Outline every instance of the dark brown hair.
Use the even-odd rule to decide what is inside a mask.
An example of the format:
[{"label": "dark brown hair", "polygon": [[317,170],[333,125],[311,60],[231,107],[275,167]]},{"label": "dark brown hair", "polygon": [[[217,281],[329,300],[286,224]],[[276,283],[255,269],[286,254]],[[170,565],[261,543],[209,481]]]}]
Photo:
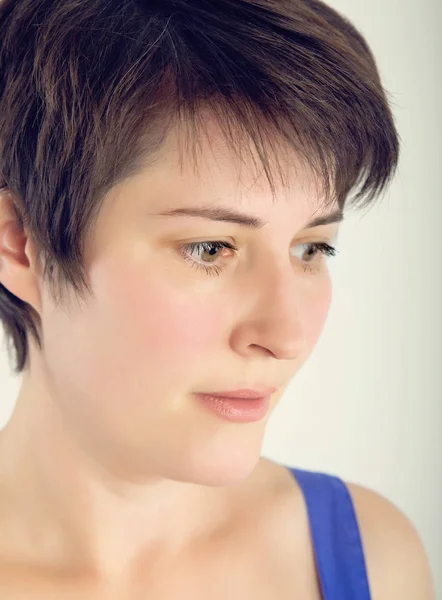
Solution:
[{"label": "dark brown hair", "polygon": [[[243,159],[243,151],[251,146],[239,142],[238,131],[247,135],[240,139],[252,140],[273,191],[275,187],[269,158],[286,142],[318,174],[327,198],[344,207],[351,193],[353,205],[364,207],[382,193],[397,170],[399,138],[373,55],[362,35],[343,16],[317,0],[5,0],[0,3],[0,184],[14,194],[17,217],[35,241],[44,260],[44,276],[56,296],[54,283],[70,286],[79,297],[90,291],[83,263],[85,239],[92,229],[104,197],[114,186],[152,163],[172,125],[188,126],[186,153],[193,151],[204,126],[200,110],[207,107],[217,119],[231,148]],[[28,333],[32,333],[41,348],[37,311],[0,285],[0,315],[8,341],[15,350],[15,373],[21,372],[28,365]]]}]

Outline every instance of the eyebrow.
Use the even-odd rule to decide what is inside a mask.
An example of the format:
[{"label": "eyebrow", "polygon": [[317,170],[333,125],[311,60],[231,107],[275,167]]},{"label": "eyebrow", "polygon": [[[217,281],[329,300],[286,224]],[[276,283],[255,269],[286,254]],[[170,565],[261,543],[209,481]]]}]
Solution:
[{"label": "eyebrow", "polygon": [[[159,213],[158,216],[193,216],[200,217],[216,221],[221,221],[235,223],[250,228],[259,229],[265,226],[268,222],[254,216],[241,213],[225,207],[215,205],[206,207],[184,207],[172,209]],[[320,216],[308,222],[304,228],[310,228],[342,221],[344,220],[344,214],[341,208],[333,212],[326,215]]]}]

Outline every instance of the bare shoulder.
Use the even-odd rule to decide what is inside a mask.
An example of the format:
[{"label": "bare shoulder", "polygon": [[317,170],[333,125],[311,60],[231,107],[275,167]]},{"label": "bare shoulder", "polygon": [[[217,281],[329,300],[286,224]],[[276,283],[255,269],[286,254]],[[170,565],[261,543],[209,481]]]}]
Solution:
[{"label": "bare shoulder", "polygon": [[404,600],[435,600],[435,593],[428,558],[421,539],[415,527],[404,513],[383,495],[367,487],[351,482],[345,482],[353,502],[361,533],[372,595],[377,600],[397,598]]},{"label": "bare shoulder", "polygon": [[[351,482],[345,482],[353,502],[360,530],[372,596],[376,600],[436,600],[434,585],[427,554],[416,528],[405,514],[389,500],[381,494],[367,487]],[[267,514],[264,520],[266,537],[271,540],[268,547],[281,564],[289,568],[287,561],[295,559],[298,573],[304,569],[307,574],[304,584],[310,586],[311,592],[303,597],[314,597],[317,586],[317,579],[307,511],[302,491],[287,467],[267,459],[262,459],[251,483],[257,489],[261,485],[269,494],[265,504],[270,508],[260,514]]]}]

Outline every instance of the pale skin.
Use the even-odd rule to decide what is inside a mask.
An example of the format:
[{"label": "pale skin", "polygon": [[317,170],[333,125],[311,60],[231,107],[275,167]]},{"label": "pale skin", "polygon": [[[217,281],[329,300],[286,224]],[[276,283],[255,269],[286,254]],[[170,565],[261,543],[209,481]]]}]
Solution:
[{"label": "pale skin", "polygon": [[[244,166],[239,182],[236,162],[213,124],[210,129],[214,152],[204,149],[198,173],[188,163],[179,171],[174,134],[166,142],[159,163],[115,188],[104,204],[85,257],[94,296],[85,304],[56,307],[43,281],[33,238],[16,224],[8,191],[0,197],[0,281],[9,291],[31,305],[40,316],[44,342],[41,352],[30,337],[30,368],[25,372],[12,418],[0,437],[0,597],[5,600],[28,598],[118,599],[239,598],[320,600],[303,496],[291,474],[282,466],[259,456],[266,424],[290,381],[310,355],[323,329],[331,301],[331,282],[324,256],[316,258],[317,271],[306,271],[302,265],[308,243],[325,242],[333,245],[340,223],[306,228],[306,223],[323,214],[312,178],[301,168],[273,199],[263,175],[257,179]],[[400,510],[373,490],[348,482],[359,518],[374,600],[434,600],[427,556],[415,528]],[[277,386],[267,418],[253,423],[230,423],[198,405],[192,393],[258,386]],[[179,207],[205,207],[213,203],[262,218],[268,223],[260,229],[195,217],[159,217],[160,212]],[[210,276],[184,259],[178,248],[186,243],[218,240],[231,242],[240,250],[219,252],[220,275]],[[192,252],[192,259],[203,264],[208,255]]]}]

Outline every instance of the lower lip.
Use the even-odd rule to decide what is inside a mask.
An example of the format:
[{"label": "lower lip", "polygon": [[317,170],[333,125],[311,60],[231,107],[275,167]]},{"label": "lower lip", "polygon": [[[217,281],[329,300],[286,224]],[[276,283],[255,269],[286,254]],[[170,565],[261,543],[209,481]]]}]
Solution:
[{"label": "lower lip", "polygon": [[234,422],[252,422],[262,420],[266,415],[270,405],[270,395],[264,398],[252,399],[241,399],[218,397],[202,394],[196,394],[196,396],[205,406],[225,419]]}]

